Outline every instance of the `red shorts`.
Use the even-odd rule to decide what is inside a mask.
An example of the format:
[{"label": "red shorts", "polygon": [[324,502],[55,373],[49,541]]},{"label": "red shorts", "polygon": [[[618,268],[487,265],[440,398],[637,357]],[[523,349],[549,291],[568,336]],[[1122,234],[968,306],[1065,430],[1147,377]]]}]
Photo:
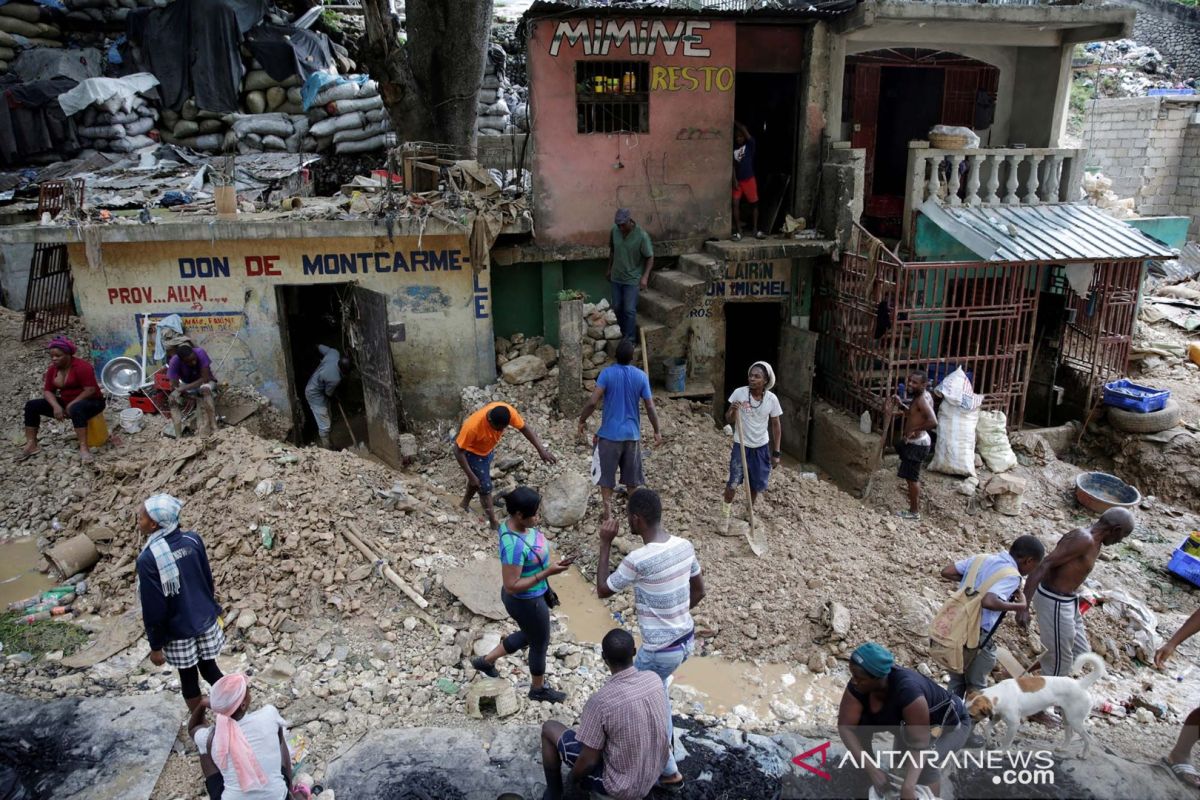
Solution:
[{"label": "red shorts", "polygon": [[757,203],[759,199],[757,188],[756,178],[753,176],[747,179],[737,181],[732,193],[735,202],[745,197],[746,201],[752,204]]}]

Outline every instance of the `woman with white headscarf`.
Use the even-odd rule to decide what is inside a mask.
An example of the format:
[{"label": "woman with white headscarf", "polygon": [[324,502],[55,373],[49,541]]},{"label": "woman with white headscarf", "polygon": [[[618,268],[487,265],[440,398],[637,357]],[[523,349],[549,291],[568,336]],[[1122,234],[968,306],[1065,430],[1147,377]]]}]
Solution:
[{"label": "woman with white headscarf", "polygon": [[[775,376],[772,368],[766,361],[757,361],[748,369],[748,385],[737,389],[728,397],[729,407],[726,412],[726,419],[734,428],[734,441],[730,458],[729,476],[724,492],[721,523],[723,530],[727,531],[732,517],[732,505],[737,488],[748,478],[753,502],[757,501],[758,495],[767,489],[771,469],[779,465],[781,456],[781,423],[782,409],[777,397],[771,390],[775,384]],[[744,446],[748,476],[743,474],[742,451]]]},{"label": "woman with white headscarf", "polygon": [[168,494],[158,494],[146,500],[137,513],[138,532],[149,537],[137,560],[138,584],[145,630],[151,648],[150,659],[157,667],[167,663],[179,671],[181,691],[190,711],[201,703],[200,674],[212,686],[223,676],[215,661],[225,641],[220,619],[221,609],[215,598],[213,577],[203,542],[197,533],[180,531],[179,518],[182,502]]},{"label": "woman with white headscarf", "polygon": [[[223,800],[287,800],[293,796],[289,789],[292,781],[292,766],[287,743],[287,723],[272,704],[250,713],[251,697],[247,677],[239,672],[222,677],[212,688],[209,698],[192,711],[188,729],[202,759],[210,758],[220,774],[206,777],[206,787],[212,797],[216,793]],[[205,726],[205,709],[215,713],[215,726]]]}]

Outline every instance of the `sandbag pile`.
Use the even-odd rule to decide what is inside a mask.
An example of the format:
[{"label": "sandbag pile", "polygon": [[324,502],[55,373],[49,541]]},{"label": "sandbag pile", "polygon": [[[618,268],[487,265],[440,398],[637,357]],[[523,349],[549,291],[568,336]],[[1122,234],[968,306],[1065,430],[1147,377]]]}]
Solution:
[{"label": "sandbag pile", "polygon": [[[132,153],[145,148],[157,145],[159,136],[158,129],[159,113],[155,103],[145,94],[153,93],[151,89],[144,93],[114,95],[105,100],[94,102],[73,117],[81,146],[100,152]],[[107,81],[116,79],[90,79],[94,81]]]},{"label": "sandbag pile", "polygon": [[161,140],[166,143],[186,147],[200,152],[217,153],[226,151],[226,136],[229,131],[229,123],[234,115],[223,114],[199,109],[193,99],[188,99],[179,113],[168,109],[163,109],[159,128]]},{"label": "sandbag pile", "polygon": [[171,0],[61,0],[67,9],[66,18],[69,24],[82,29],[99,27],[106,30],[122,30],[131,11],[138,8],[166,7]]},{"label": "sandbag pile", "polygon": [[501,135],[528,131],[527,105],[523,88],[513,86],[506,77],[507,54],[499,44],[494,43],[490,46],[477,108],[478,115],[476,129],[480,135]]},{"label": "sandbag pile", "polygon": [[278,112],[233,116],[230,133],[236,141],[237,152],[242,155],[267,152],[283,152],[298,153],[303,151],[305,140],[309,132],[309,118],[303,114],[289,114]]},{"label": "sandbag pile", "polygon": [[[273,78],[262,68],[253,68],[245,76],[242,83],[242,108],[249,114],[280,113],[292,115],[304,113],[300,88],[301,82],[298,76],[293,75],[281,82]],[[254,67],[257,62],[250,63]]]},{"label": "sandbag pile", "polygon": [[373,152],[384,148],[391,129],[391,123],[376,83],[361,76],[348,76],[348,79],[337,79],[325,82],[316,93],[308,109],[310,146],[313,152],[332,151],[339,155]]},{"label": "sandbag pile", "polygon": [[8,73],[19,52],[23,49],[38,47],[63,48],[63,31],[57,24],[47,21],[48,13],[40,6],[34,3],[17,1],[0,5],[0,75]]}]

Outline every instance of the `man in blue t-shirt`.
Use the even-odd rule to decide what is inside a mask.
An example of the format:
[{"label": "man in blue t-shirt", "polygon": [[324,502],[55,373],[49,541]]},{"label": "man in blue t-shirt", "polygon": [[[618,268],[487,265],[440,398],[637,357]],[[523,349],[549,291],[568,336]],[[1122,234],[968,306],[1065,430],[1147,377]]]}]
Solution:
[{"label": "man in blue t-shirt", "polygon": [[582,411],[578,424],[579,436],[586,436],[585,423],[603,398],[602,424],[593,439],[599,463],[599,476],[592,476],[601,487],[604,520],[611,519],[611,501],[616,482],[616,472],[619,464],[622,483],[630,493],[644,483],[640,445],[640,424],[639,401],[643,401],[654,432],[655,445],[661,444],[660,429],[647,374],[631,364],[635,349],[631,341],[622,339],[616,350],[617,364],[604,369],[597,378],[596,387]]}]

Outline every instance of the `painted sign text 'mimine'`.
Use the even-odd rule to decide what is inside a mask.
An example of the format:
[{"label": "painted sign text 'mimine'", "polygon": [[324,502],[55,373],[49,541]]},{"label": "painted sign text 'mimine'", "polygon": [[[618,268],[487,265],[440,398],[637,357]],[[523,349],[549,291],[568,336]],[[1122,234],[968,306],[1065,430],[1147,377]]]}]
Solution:
[{"label": "painted sign text 'mimine'", "polygon": [[710,58],[711,50],[702,46],[703,40],[702,33],[711,29],[711,22],[694,20],[670,22],[662,20],[595,20],[558,21],[550,43],[549,53],[556,58],[565,39],[568,49],[580,45],[585,56],[602,56],[623,48],[632,56],[654,56],[660,49],[664,55],[673,56],[678,49],[684,57]]}]

